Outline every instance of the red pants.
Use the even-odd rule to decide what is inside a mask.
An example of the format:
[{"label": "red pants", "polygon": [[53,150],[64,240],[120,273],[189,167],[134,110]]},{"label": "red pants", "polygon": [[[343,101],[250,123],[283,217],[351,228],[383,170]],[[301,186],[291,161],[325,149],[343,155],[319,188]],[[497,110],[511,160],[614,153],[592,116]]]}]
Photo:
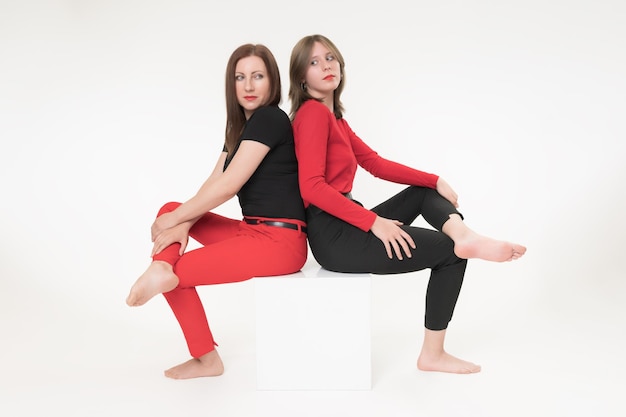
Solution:
[{"label": "red pants", "polygon": [[[204,246],[179,256],[180,244],[174,243],[152,258],[155,260],[164,261],[172,265],[179,280],[178,286],[173,290],[163,294],[174,313],[182,329],[191,355],[197,358],[213,350],[216,344],[211,333],[203,306],[196,290],[195,286],[238,282],[257,277],[289,274],[299,271],[305,263],[307,256],[307,248],[306,235],[298,230],[265,225],[249,225],[243,221],[231,219],[209,212],[199,219],[190,230],[190,236]],[[164,205],[158,215],[175,210],[181,203],[170,202]],[[278,219],[278,220],[305,225],[302,221],[290,219]]]}]

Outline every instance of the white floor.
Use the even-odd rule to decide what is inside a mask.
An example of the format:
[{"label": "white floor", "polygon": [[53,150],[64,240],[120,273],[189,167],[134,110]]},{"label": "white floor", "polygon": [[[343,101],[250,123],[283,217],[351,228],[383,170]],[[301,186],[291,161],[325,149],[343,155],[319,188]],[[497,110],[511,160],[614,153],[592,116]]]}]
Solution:
[{"label": "white floor", "polygon": [[[619,276],[604,277],[601,285],[587,285],[573,278],[569,287],[546,284],[546,276],[534,270],[531,256],[525,263],[495,264],[473,262],[470,266],[453,322],[449,329],[448,348],[451,353],[482,364],[482,373],[466,376],[419,372],[415,366],[420,340],[426,272],[374,278],[373,289],[373,387],[371,391],[257,391],[255,385],[255,351],[252,282],[200,289],[227,370],[220,378],[176,381],[163,377],[162,370],[188,358],[182,336],[165,302],[160,296],[138,310],[126,307],[123,302],[128,286],[97,300],[109,298],[109,302],[90,303],[87,291],[77,288],[74,294],[58,294],[26,287],[20,280],[8,280],[0,296],[2,343],[0,347],[0,415],[9,417],[28,416],[266,416],[617,416],[626,415],[624,400],[625,376],[623,321],[626,311],[622,299],[626,287]],[[214,308],[223,299],[238,301]]]}]

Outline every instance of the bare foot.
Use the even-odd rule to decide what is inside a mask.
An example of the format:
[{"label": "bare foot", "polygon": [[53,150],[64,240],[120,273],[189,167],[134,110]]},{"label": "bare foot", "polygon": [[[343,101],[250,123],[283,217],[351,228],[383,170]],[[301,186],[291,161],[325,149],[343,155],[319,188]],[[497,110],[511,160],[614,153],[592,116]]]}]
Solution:
[{"label": "bare foot", "polygon": [[153,261],[144,273],[140,276],[132,287],[126,301],[129,306],[140,306],[144,304],[156,295],[173,290],[178,285],[179,281],[178,277],[174,274],[172,266],[166,262],[160,261]]},{"label": "bare foot", "polygon": [[436,355],[430,355],[423,352],[420,355],[417,362],[417,368],[423,371],[430,371],[463,374],[477,373],[481,371],[480,365],[459,359],[443,351]]},{"label": "bare foot", "polygon": [[442,231],[454,241],[454,253],[460,258],[467,259],[476,258],[489,261],[500,262],[512,261],[521,257],[525,254],[527,248],[521,245],[495,239],[478,234],[469,228],[457,214],[452,214],[442,227]]},{"label": "bare foot", "polygon": [[476,258],[489,261],[500,262],[512,261],[519,258],[525,254],[526,250],[524,246],[483,236],[472,232],[455,242],[454,252],[460,258],[467,259]]},{"label": "bare foot", "polygon": [[183,363],[164,371],[164,376],[174,379],[188,379],[202,377],[209,377],[222,375],[224,371],[223,363],[216,349],[198,358],[193,358]]}]

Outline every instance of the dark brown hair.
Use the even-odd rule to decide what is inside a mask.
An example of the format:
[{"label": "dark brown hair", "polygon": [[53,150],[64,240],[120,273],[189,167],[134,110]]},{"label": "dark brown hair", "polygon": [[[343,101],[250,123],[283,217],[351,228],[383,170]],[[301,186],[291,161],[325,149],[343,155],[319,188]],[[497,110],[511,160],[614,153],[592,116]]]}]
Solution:
[{"label": "dark brown hair", "polygon": [[266,67],[270,83],[270,93],[267,102],[262,106],[278,106],[281,101],[281,85],[279,69],[275,57],[267,47],[261,44],[244,44],[236,49],[230,56],[226,69],[225,93],[226,101],[226,112],[225,145],[228,152],[234,151],[242,133],[246,120],[243,109],[237,100],[235,82],[235,71],[237,63],[240,59],[252,56],[256,56],[262,59]]},{"label": "dark brown hair", "polygon": [[302,38],[293,48],[291,54],[289,72],[290,79],[289,96],[291,104],[290,117],[293,119],[297,111],[304,102],[310,99],[316,99],[308,93],[303,82],[310,63],[311,52],[315,42],[319,42],[329,49],[331,53],[340,65],[340,70],[341,80],[337,88],[334,93],[333,105],[335,117],[339,119],[343,117],[344,109],[340,99],[345,83],[345,62],[340,52],[331,40],[324,36],[319,34],[314,34]]}]

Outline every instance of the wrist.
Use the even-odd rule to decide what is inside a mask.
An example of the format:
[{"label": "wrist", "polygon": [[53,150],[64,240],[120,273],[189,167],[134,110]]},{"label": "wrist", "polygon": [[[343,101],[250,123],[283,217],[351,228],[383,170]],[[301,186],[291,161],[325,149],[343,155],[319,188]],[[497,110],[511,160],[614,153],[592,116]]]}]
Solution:
[{"label": "wrist", "polygon": [[177,209],[171,212],[168,221],[170,223],[170,227],[175,227],[180,225],[184,222],[180,220],[183,218],[182,217],[179,209],[177,207]]}]

